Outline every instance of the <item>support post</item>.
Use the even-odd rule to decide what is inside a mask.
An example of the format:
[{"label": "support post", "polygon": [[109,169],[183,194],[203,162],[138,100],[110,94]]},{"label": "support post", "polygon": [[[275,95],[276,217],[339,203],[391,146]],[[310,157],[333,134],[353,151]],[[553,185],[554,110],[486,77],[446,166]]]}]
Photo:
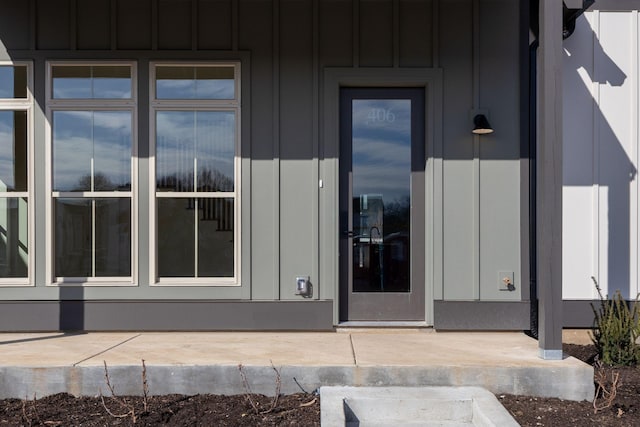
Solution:
[{"label": "support post", "polygon": [[539,328],[538,333],[540,358],[551,360],[562,359],[562,191],[563,186],[562,167],[562,64],[563,60],[562,41],[563,0],[539,0],[539,40],[537,78],[538,82],[537,169],[537,276]]}]

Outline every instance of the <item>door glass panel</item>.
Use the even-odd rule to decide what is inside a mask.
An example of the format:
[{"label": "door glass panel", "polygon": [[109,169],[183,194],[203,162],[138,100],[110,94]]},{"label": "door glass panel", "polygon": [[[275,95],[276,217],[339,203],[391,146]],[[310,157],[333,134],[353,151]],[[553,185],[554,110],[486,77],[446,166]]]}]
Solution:
[{"label": "door glass panel", "polygon": [[411,131],[411,99],[353,99],[352,104],[352,212],[353,246],[353,292],[410,292],[409,273],[410,221]]}]

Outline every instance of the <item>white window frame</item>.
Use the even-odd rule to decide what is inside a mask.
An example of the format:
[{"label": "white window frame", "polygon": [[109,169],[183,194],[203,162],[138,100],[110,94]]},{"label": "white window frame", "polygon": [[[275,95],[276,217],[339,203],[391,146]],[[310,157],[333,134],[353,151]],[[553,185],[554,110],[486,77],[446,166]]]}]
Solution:
[{"label": "white window frame", "polygon": [[[138,278],[138,223],[138,140],[137,65],[136,61],[61,61],[47,61],[46,90],[46,165],[46,240],[47,253],[46,260],[46,274],[48,286],[137,286]],[[54,111],[131,111],[131,130],[132,134],[131,163],[131,191],[124,191],[54,192],[52,188],[53,178],[53,157],[52,153],[53,141],[52,124]],[[56,198],[63,198],[70,196],[77,197],[81,199],[102,198],[129,198],[131,202],[131,276],[102,277],[71,277],[55,276],[55,245],[53,237],[55,226],[53,222],[53,204]],[[129,66],[131,71],[131,98],[121,99],[87,98],[53,98],[53,70],[55,66]]]},{"label": "white window frame", "polygon": [[27,179],[28,183],[26,192],[0,192],[0,198],[27,198],[27,231],[28,235],[27,242],[28,246],[27,267],[27,277],[21,278],[0,278],[0,287],[27,286],[34,286],[35,239],[34,232],[35,228],[34,205],[34,144],[33,131],[34,127],[33,116],[33,65],[31,61],[0,61],[0,66],[26,66],[27,72],[27,98],[0,98],[0,111],[25,111],[27,115]]},{"label": "white window frame", "polygon": [[[241,286],[241,280],[241,219],[241,94],[240,81],[241,73],[239,61],[150,61],[149,66],[149,94],[150,98],[149,119],[149,151],[150,155],[149,170],[149,203],[150,209],[149,234],[150,266],[149,274],[151,286]],[[160,111],[234,111],[235,117],[234,192],[156,192],[156,113]],[[234,276],[227,277],[159,277],[158,270],[157,225],[157,198],[230,198],[234,197]],[[207,66],[212,67],[234,67],[234,99],[217,100],[203,99],[156,99],[156,68],[164,66],[187,67]]]}]

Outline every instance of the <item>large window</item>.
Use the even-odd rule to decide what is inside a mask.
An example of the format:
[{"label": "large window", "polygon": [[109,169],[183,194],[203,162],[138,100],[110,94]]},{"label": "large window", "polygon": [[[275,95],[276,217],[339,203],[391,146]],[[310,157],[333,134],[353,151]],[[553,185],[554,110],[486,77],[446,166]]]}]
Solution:
[{"label": "large window", "polygon": [[31,207],[31,160],[32,155],[30,129],[32,99],[30,89],[30,65],[25,63],[0,63],[0,285],[20,285],[29,284],[30,262],[32,248],[31,239],[32,222]]},{"label": "large window", "polygon": [[50,249],[53,255],[49,261],[50,273],[54,283],[77,282],[115,282],[132,283],[136,266],[132,263],[135,244],[134,191],[136,178],[134,157],[135,147],[134,127],[136,110],[135,67],[133,63],[81,63],[57,62],[49,64],[48,115],[51,128],[51,145],[48,153],[51,165],[50,196],[50,210],[52,242]]},{"label": "large window", "polygon": [[152,177],[155,188],[151,203],[155,208],[156,217],[151,232],[155,237],[155,255],[151,273],[158,283],[174,283],[238,285],[239,155],[239,63],[200,63],[192,64],[156,63],[151,65],[151,117],[154,137]]}]

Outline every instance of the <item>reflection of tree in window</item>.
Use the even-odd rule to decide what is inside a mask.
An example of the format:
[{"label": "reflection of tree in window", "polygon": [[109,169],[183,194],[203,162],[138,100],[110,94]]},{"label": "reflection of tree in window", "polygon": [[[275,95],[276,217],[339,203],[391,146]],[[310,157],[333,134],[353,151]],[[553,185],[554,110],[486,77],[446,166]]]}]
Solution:
[{"label": "reflection of tree in window", "polygon": [[385,235],[388,235],[406,230],[409,223],[410,209],[410,200],[409,196],[404,196],[396,199],[394,202],[386,203],[384,210],[384,225]]}]

